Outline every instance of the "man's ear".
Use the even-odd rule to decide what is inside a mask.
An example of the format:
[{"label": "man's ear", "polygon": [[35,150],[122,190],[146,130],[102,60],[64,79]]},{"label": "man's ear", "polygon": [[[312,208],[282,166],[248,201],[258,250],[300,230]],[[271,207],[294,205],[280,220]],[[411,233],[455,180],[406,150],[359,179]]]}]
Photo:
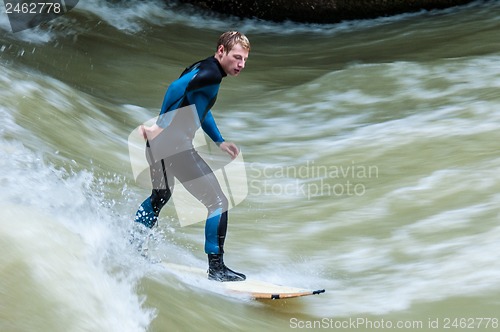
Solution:
[{"label": "man's ear", "polygon": [[217,48],[217,52],[219,55],[223,55],[225,52],[224,45],[219,45],[218,50]]}]

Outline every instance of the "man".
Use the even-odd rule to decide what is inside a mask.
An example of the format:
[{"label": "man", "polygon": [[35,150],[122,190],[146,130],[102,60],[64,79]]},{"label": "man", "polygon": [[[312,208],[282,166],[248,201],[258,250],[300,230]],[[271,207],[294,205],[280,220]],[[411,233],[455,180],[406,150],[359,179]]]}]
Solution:
[{"label": "man", "polygon": [[235,144],[224,140],[216,124],[210,109],[215,103],[222,79],[227,75],[236,76],[244,69],[250,50],[250,44],[246,36],[236,31],[222,33],[218,41],[215,55],[194,64],[184,70],[180,77],[170,85],[165,95],[160,114],[156,124],[150,127],[141,126],[142,133],[147,142],[147,155],[153,187],[151,196],[142,203],[134,220],[150,228],[156,224],[160,211],[171,197],[175,176],[189,192],[205,205],[208,211],[205,229],[205,251],[208,256],[209,268],[208,279],[220,281],[241,281],[246,279],[245,275],[232,271],[225,266],[223,259],[223,248],[227,230],[228,201],[211,169],[194,148],[192,142],[196,129],[201,125],[205,133],[225,152],[233,159],[239,155],[239,149]]}]

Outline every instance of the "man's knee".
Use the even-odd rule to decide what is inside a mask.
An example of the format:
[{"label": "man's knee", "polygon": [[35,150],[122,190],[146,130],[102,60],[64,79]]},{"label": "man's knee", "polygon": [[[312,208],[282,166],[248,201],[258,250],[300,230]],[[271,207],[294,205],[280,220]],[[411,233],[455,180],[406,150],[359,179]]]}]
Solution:
[{"label": "man's knee", "polygon": [[151,197],[151,201],[155,214],[158,215],[160,211],[167,202],[168,202],[172,195],[170,190],[168,189],[153,189]]}]

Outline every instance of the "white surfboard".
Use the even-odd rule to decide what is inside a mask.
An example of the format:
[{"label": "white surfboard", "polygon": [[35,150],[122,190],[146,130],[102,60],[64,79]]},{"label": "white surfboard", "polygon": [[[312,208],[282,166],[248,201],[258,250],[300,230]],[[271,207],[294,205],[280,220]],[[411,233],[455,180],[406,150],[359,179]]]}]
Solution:
[{"label": "white surfboard", "polygon": [[181,280],[184,275],[188,280],[195,282],[186,282],[195,286],[204,287],[208,285],[215,288],[223,290],[228,294],[247,296],[254,299],[285,299],[320,294],[325,292],[325,289],[315,290],[311,290],[293,287],[279,285],[250,278],[244,281],[232,282],[225,282],[209,281],[207,278],[207,271],[199,268],[170,263],[161,263],[167,270],[174,273],[179,276]]}]

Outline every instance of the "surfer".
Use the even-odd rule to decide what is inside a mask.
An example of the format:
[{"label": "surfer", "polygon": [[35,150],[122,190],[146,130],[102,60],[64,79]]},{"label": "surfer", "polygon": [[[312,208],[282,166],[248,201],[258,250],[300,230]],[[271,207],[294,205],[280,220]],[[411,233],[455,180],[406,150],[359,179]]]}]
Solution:
[{"label": "surfer", "polygon": [[233,159],[239,155],[239,149],[235,144],[224,140],[215,122],[211,109],[215,103],[222,79],[228,75],[237,77],[245,66],[250,50],[249,39],[243,34],[236,31],[227,31],[219,37],[215,54],[186,68],[178,79],[169,86],[165,95],[158,120],[152,127],[141,126],[141,131],[146,141],[146,154],[150,167],[152,186],[152,193],[141,205],[136,213],[135,221],[151,228],[156,224],[162,207],[169,201],[173,190],[175,176],[191,194],[204,204],[208,211],[205,227],[205,251],[208,256],[208,279],[220,281],[241,281],[246,279],[245,275],[231,270],[225,266],[223,258],[228,219],[228,201],[211,169],[194,148],[192,141],[196,130],[200,125],[205,133],[225,152]]}]

